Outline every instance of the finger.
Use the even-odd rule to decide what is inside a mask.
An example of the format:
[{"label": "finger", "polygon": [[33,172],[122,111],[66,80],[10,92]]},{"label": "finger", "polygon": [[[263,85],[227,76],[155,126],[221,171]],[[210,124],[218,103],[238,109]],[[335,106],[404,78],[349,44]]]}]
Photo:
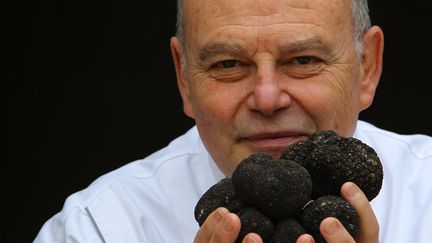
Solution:
[{"label": "finger", "polygon": [[210,242],[224,242],[222,243],[229,242],[234,242],[239,234],[241,225],[240,224],[240,219],[237,215],[233,213],[228,212],[226,213],[225,213],[222,220],[218,223],[216,231],[214,233]]},{"label": "finger", "polygon": [[240,230],[240,220],[236,214],[230,213],[226,208],[222,208],[222,207],[217,209],[209,215],[201,227],[196,234],[194,242],[197,243],[206,243],[213,242],[211,243],[224,242],[233,242],[235,241]]},{"label": "finger", "polygon": [[323,220],[320,225],[320,231],[322,235],[325,239],[327,243],[355,243],[354,239],[344,227],[340,222],[340,221],[335,218],[331,217],[328,217]]},{"label": "finger", "polygon": [[255,233],[250,233],[245,236],[245,237],[242,241],[242,243],[263,243],[263,241],[259,235]]},{"label": "finger", "polygon": [[314,243],[315,241],[311,235],[307,234],[305,234],[301,235],[297,240],[296,243]]},{"label": "finger", "polygon": [[351,182],[347,182],[342,186],[341,191],[342,197],[350,203],[356,210],[359,216],[360,225],[359,232],[356,238],[358,242],[378,242],[379,234],[379,225],[377,219],[369,202],[365,195],[358,186]]},{"label": "finger", "polygon": [[218,208],[210,214],[209,215],[201,227],[196,234],[194,242],[196,243],[203,242],[209,242],[211,238],[213,233],[212,229],[215,229],[218,224],[222,221],[223,217],[223,215],[227,213],[228,211],[227,209],[223,208]]}]

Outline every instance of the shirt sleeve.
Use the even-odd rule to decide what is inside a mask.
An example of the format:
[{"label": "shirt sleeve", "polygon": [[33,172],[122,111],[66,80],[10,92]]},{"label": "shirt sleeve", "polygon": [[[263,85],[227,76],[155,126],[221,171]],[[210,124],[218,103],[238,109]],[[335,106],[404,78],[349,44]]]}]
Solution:
[{"label": "shirt sleeve", "polygon": [[67,212],[61,211],[50,219],[45,223],[36,237],[33,243],[66,243],[77,242],[84,243],[88,242],[95,243],[100,243],[105,242],[91,216],[86,209],[77,207],[72,209]]}]

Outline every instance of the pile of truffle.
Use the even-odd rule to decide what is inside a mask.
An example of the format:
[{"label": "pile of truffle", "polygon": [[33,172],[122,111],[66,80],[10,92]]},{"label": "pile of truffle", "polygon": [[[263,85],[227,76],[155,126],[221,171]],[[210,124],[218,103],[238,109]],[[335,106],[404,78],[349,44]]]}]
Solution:
[{"label": "pile of truffle", "polygon": [[241,229],[236,242],[241,242],[245,235],[251,232],[259,234],[265,242],[276,243],[284,243],[295,242],[301,234],[308,233],[314,236],[316,242],[325,242],[319,230],[319,225],[324,218],[332,216],[338,218],[344,226],[353,237],[357,236],[359,225],[359,220],[356,210],[340,196],[340,189],[343,183],[349,181],[353,182],[360,187],[370,201],[377,196],[382,186],[383,174],[382,165],[374,149],[355,138],[338,136],[334,131],[318,131],[306,140],[295,143],[286,148],[278,160],[264,153],[255,153],[240,162],[230,178],[224,178],[210,188],[199,200],[195,207],[195,218],[201,227],[209,214],[219,207],[224,207],[239,216],[241,221]]}]

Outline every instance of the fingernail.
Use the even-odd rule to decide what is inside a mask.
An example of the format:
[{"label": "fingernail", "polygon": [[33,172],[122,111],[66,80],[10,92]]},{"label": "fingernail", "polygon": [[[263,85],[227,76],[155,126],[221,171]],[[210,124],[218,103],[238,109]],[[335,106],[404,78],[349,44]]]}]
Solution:
[{"label": "fingernail", "polygon": [[340,230],[340,228],[337,222],[335,221],[331,221],[331,222],[327,224],[326,228],[326,232],[328,235],[332,235],[336,233]]},{"label": "fingernail", "polygon": [[217,210],[215,216],[216,222],[218,223],[222,220],[223,216],[221,212],[219,211],[221,210]]},{"label": "fingernail", "polygon": [[253,237],[249,237],[246,241],[246,243],[257,243],[257,242]]},{"label": "fingernail", "polygon": [[350,184],[349,189],[348,187],[347,193],[350,198],[355,198],[358,194],[360,192],[358,187],[354,184],[352,184],[354,183]]},{"label": "fingernail", "polygon": [[224,217],[223,226],[224,230],[227,232],[231,231],[233,228],[233,226],[230,219],[229,220],[229,216],[228,214]]}]

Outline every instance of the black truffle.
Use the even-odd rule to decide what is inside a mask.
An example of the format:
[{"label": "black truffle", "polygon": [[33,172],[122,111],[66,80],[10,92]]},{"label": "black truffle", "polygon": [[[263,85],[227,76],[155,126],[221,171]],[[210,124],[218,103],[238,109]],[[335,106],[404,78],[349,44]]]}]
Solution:
[{"label": "black truffle", "polygon": [[339,136],[334,131],[317,131],[306,140],[297,142],[289,146],[284,150],[279,159],[274,159],[269,155],[262,153],[255,153],[240,162],[231,178],[224,178],[208,190],[200,199],[195,208],[195,217],[200,227],[211,212],[220,207],[225,207],[230,211],[239,215],[241,222],[240,233],[236,242],[241,242],[245,235],[251,232],[259,233],[265,242],[276,243],[284,243],[295,242],[302,233],[311,233],[317,242],[325,242],[319,231],[320,224],[325,217],[337,217],[354,238],[358,233],[359,221],[357,213],[351,205],[340,197],[340,189],[343,183],[351,181],[357,184],[366,195],[369,201],[376,197],[382,187],[383,173],[382,165],[375,150],[357,139]]},{"label": "black truffle", "polygon": [[337,137],[339,137],[339,135],[335,132],[331,130],[321,130],[314,133],[310,136],[308,140],[316,144],[319,144],[328,143],[329,139]]},{"label": "black truffle", "polygon": [[277,223],[274,231],[273,236],[270,240],[269,243],[295,243],[300,235],[301,235],[307,232],[306,231],[302,225],[296,220],[292,218],[284,218]]},{"label": "black truffle", "polygon": [[311,175],[313,183],[313,189],[312,198],[316,198],[326,195],[340,195],[340,188],[346,181],[351,181],[360,187],[370,201],[377,196],[382,186],[383,174],[383,169],[379,158],[375,151],[370,147],[356,138],[339,136],[335,133],[330,131],[322,131],[316,133],[310,138],[316,145],[308,157],[304,165]]},{"label": "black truffle", "polygon": [[307,160],[310,155],[311,152],[315,149],[316,145],[315,143],[314,143],[310,140],[305,140],[303,141],[299,141],[288,146],[287,147],[282,153],[279,159],[288,160],[294,161],[305,168],[306,164]]},{"label": "black truffle", "polygon": [[321,196],[328,195],[340,196],[340,188],[346,181],[351,181],[360,187],[370,201],[377,196],[382,186],[383,174],[383,170],[382,165],[378,156],[374,149],[356,138],[340,136],[333,131],[329,130],[315,132],[307,140],[298,142],[286,147],[280,157],[281,159],[292,160],[296,162],[307,169],[311,176],[313,187],[312,198],[315,199]]},{"label": "black truffle", "polygon": [[235,213],[239,211],[242,207],[242,205],[236,194],[231,178],[222,179],[207,190],[201,197],[197,203],[195,207],[194,213],[196,221],[198,222],[200,226],[202,225],[210,213],[211,213],[216,209],[220,207],[225,207],[231,212]]},{"label": "black truffle", "polygon": [[265,215],[257,209],[253,207],[245,207],[236,214],[240,217],[241,225],[241,229],[235,243],[240,243],[247,234],[253,232],[258,234],[262,238],[265,243],[270,239],[273,234],[274,228],[273,222]]},{"label": "black truffle", "polygon": [[254,206],[273,220],[278,220],[282,218],[296,215],[305,204],[309,201],[312,190],[312,182],[309,174],[305,168],[292,161],[280,160],[275,160],[270,156],[260,153],[255,153],[240,162],[232,176],[234,187],[240,200],[246,205]]},{"label": "black truffle", "polygon": [[314,201],[310,202],[304,209],[300,217],[300,221],[301,225],[305,227],[308,233],[310,233],[314,238],[316,242],[325,242],[325,241],[320,232],[319,229],[322,220],[328,217],[333,217],[337,218],[352,236],[356,237],[359,227],[359,219],[358,215],[356,211],[352,206],[342,198],[338,196],[323,196]]}]

